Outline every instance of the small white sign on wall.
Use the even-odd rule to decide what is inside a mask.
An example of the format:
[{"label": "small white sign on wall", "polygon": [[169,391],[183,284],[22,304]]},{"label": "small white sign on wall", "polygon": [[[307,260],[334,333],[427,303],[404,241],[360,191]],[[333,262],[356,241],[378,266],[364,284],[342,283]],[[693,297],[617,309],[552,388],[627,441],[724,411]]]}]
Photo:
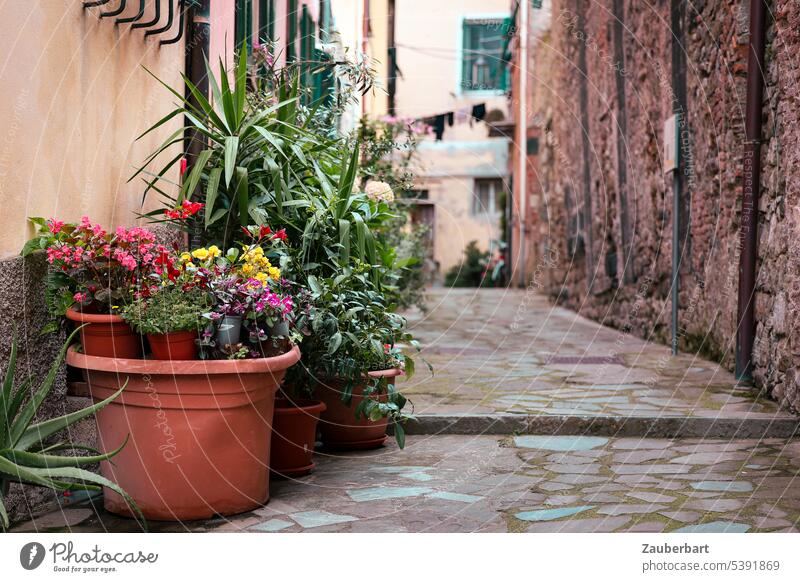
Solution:
[{"label": "small white sign on wall", "polygon": [[678,169],[679,162],[678,129],[680,114],[674,114],[666,120],[664,124],[664,136],[663,165],[665,174]]}]

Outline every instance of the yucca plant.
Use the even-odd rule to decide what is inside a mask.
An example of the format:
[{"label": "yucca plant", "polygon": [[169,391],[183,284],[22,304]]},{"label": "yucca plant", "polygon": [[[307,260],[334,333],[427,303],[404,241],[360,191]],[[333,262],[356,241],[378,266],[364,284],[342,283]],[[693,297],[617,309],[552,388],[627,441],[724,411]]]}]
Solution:
[{"label": "yucca plant", "polygon": [[[77,329],[68,338],[46,376],[27,400],[34,379],[26,379],[14,390],[18,344],[16,337],[13,339],[10,356],[3,383],[0,389],[0,529],[8,529],[9,517],[3,502],[3,496],[9,483],[15,482],[48,488],[56,491],[97,490],[104,486],[123,496],[139,517],[142,524],[146,526],[143,516],[131,497],[114,482],[81,467],[110,459],[122,450],[128,439],[116,449],[107,453],[102,453],[92,448],[65,441],[50,443],[45,442],[60,431],[93,414],[114,400],[124,390],[124,385],[113,395],[102,401],[78,411],[38,423],[32,423],[39,408],[52,389],[60,366]],[[70,450],[85,450],[91,452],[90,456],[63,455],[54,453]]]}]

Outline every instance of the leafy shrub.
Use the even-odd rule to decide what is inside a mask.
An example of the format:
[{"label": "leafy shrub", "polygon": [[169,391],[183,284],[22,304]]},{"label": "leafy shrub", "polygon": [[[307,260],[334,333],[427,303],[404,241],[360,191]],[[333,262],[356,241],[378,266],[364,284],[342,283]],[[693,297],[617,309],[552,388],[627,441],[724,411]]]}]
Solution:
[{"label": "leafy shrub", "polygon": [[474,240],[469,242],[464,251],[464,260],[460,264],[453,267],[447,272],[445,279],[445,285],[451,287],[480,287],[487,284],[486,271],[490,255],[489,251],[481,251],[477,246],[477,241]]},{"label": "leafy shrub", "polygon": [[165,287],[149,297],[143,297],[136,300],[123,310],[123,318],[140,334],[164,334],[181,331],[193,331],[202,328],[201,318],[203,313],[209,306],[208,294],[198,289],[186,291],[179,287]]}]

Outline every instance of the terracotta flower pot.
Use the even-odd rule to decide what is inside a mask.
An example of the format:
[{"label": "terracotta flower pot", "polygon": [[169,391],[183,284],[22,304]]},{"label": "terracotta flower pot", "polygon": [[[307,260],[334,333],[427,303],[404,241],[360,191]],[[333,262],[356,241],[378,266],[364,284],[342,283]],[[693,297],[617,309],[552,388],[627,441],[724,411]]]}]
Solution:
[{"label": "terracotta flower pot", "polygon": [[[157,520],[182,520],[208,518],[216,514],[229,515],[251,510],[265,503],[269,497],[269,464],[274,397],[287,369],[299,360],[300,350],[295,346],[290,352],[274,358],[230,360],[163,361],[104,358],[83,355],[71,347],[66,358],[70,365],[84,369],[92,396],[96,401],[110,396],[127,379],[128,383],[121,396],[96,414],[100,447],[105,451],[117,446],[129,436],[129,444],[110,462],[101,463],[101,474],[117,483],[131,495],[147,518]],[[111,512],[131,516],[131,511],[121,497],[106,489],[104,493],[105,508]]]},{"label": "terracotta flower pot", "polygon": [[273,433],[271,446],[270,469],[274,475],[288,477],[296,477],[308,474],[313,470],[314,466],[312,459],[316,437],[316,430],[320,415],[326,408],[325,404],[316,400],[276,398],[272,429]]},{"label": "terracotta flower pot", "polygon": [[142,353],[142,340],[120,316],[108,314],[97,314],[83,313],[69,308],[66,313],[66,317],[78,325],[88,324],[80,330],[80,340],[85,354],[91,356],[125,358],[140,358]]},{"label": "terracotta flower pot", "polygon": [[197,360],[197,345],[195,341],[199,335],[194,331],[180,331],[166,334],[147,334],[150,345],[153,358],[160,360]]},{"label": "terracotta flower pot", "polygon": [[[337,379],[322,382],[318,385],[316,394],[327,406],[320,419],[320,429],[323,444],[328,448],[336,450],[356,450],[377,448],[383,445],[387,438],[386,432],[388,421],[385,417],[375,422],[365,418],[356,419],[355,412],[363,398],[363,392],[368,383],[368,379],[353,388],[351,401],[349,406],[342,402],[341,397],[345,382]],[[368,377],[384,379],[390,382],[403,373],[399,368],[381,371],[370,372]],[[379,398],[383,403],[386,399],[386,394],[382,394]]]}]

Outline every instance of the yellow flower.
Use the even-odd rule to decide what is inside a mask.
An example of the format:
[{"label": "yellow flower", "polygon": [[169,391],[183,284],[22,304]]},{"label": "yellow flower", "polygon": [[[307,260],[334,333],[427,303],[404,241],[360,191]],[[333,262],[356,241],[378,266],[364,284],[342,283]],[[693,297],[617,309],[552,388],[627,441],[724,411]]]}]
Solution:
[{"label": "yellow flower", "polygon": [[219,248],[215,245],[213,245],[208,248],[208,256],[211,258],[215,258],[219,256],[220,256],[221,252]]},{"label": "yellow flower", "polygon": [[247,276],[248,276],[252,275],[255,271],[255,267],[253,265],[249,264],[244,264],[241,268],[242,275],[243,274]]},{"label": "yellow flower", "polygon": [[192,260],[192,256],[191,254],[187,252],[183,252],[180,256],[181,261],[184,263],[190,263]]},{"label": "yellow flower", "polygon": [[205,248],[201,248],[193,251],[192,251],[191,255],[195,258],[202,260],[205,260],[209,255],[209,251]]},{"label": "yellow flower", "polygon": [[266,273],[261,272],[255,275],[255,279],[256,279],[261,282],[263,286],[266,286],[269,279]]},{"label": "yellow flower", "polygon": [[276,281],[280,279],[281,275],[281,273],[279,269],[275,267],[269,267],[268,271],[269,275],[272,279]]},{"label": "yellow flower", "polygon": [[264,258],[262,256],[262,258],[258,260],[258,266],[262,269],[267,269],[271,267],[272,266],[269,260],[270,259]]}]

